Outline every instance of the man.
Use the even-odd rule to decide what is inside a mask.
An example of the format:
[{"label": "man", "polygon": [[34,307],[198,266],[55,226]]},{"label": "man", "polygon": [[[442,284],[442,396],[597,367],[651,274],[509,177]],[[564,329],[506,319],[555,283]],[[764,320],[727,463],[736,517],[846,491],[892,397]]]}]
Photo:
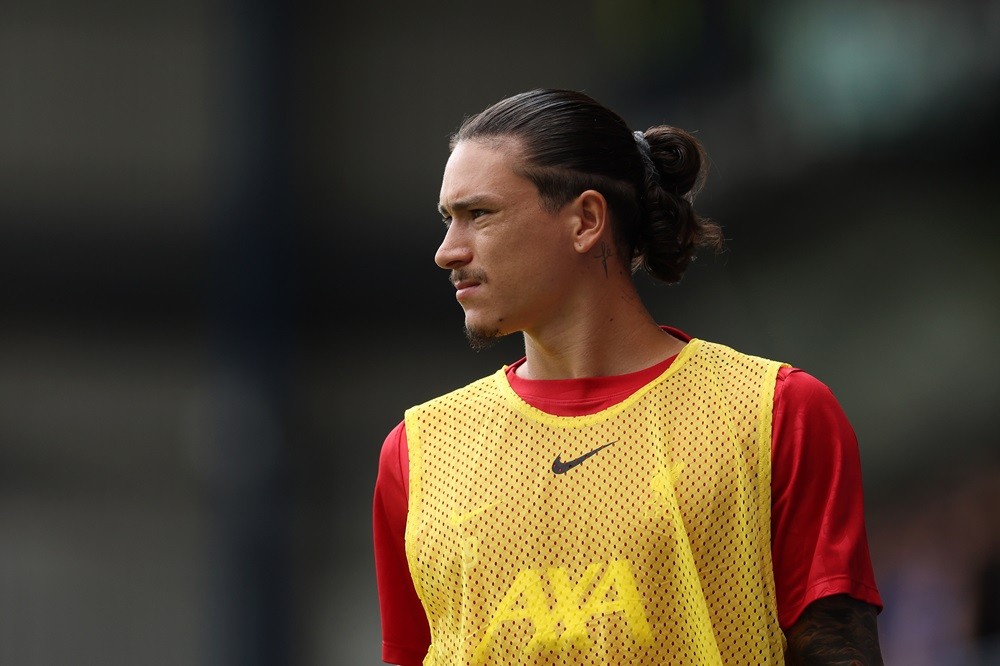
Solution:
[{"label": "man", "polygon": [[803,372],[701,340],[655,323],[637,295],[631,276],[640,267],[670,284],[678,281],[698,245],[719,246],[720,229],[691,208],[706,167],[701,147],[688,133],[666,126],[632,133],[621,118],[582,93],[540,89],[503,100],[466,121],[454,137],[438,203],[447,228],[435,262],[450,273],[472,345],[521,331],[526,357],[488,377],[408,411],[383,446],[374,505],[374,538],[383,628],[383,660],[400,664],[881,664],[875,617],[881,604],[872,573],[864,527],[857,443],[843,413],[825,386]]}]

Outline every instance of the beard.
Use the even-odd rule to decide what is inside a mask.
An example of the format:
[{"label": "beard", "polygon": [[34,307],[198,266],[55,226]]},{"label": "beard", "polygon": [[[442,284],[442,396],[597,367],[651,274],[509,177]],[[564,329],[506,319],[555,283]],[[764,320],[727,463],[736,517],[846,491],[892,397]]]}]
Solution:
[{"label": "beard", "polygon": [[473,328],[465,325],[465,334],[468,342],[471,348],[476,351],[483,351],[493,346],[503,335],[499,329],[481,327]]},{"label": "beard", "polygon": [[[466,323],[464,329],[467,340],[471,348],[476,351],[482,351],[490,348],[504,335],[499,328],[490,328],[483,326],[470,326]],[[448,280],[454,285],[469,280],[473,280],[481,284],[488,284],[488,278],[483,270],[471,270],[464,268],[452,270]]]}]

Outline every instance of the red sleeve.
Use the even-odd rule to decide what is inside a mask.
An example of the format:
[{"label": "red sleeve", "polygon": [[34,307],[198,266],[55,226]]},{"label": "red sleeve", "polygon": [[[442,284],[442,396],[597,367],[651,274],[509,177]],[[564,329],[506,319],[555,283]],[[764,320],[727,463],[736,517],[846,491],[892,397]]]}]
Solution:
[{"label": "red sleeve", "polygon": [[882,602],[875,583],[864,522],[860,459],[856,437],[838,402],[826,386],[802,370],[783,368],[779,373],[775,392],[772,458],[772,552],[780,626],[787,631],[810,603],[826,596],[844,594],[882,609]]},{"label": "red sleeve", "polygon": [[406,557],[404,540],[408,503],[408,466],[405,427],[402,422],[387,436],[381,451],[373,505],[373,538],[382,628],[382,658],[384,662],[406,666],[421,666],[430,644],[430,636],[426,614],[414,588]]}]

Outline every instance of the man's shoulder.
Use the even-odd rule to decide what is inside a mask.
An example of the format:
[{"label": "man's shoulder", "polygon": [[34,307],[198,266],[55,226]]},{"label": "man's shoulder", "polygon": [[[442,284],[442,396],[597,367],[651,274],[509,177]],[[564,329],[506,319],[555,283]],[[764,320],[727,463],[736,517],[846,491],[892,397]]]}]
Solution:
[{"label": "man's shoulder", "polygon": [[723,365],[736,364],[766,367],[779,366],[786,366],[786,363],[768,358],[740,351],[724,344],[700,339],[693,339],[696,355],[710,362]]},{"label": "man's shoulder", "polygon": [[463,386],[411,407],[407,412],[426,411],[450,405],[464,405],[484,400],[495,389],[498,378],[502,378],[505,368],[491,374],[473,381]]}]

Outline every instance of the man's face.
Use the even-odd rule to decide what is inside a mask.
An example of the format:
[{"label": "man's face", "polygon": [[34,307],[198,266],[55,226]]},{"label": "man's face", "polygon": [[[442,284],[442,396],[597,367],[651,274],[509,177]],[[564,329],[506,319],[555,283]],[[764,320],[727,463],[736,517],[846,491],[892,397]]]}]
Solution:
[{"label": "man's face", "polygon": [[521,156],[517,141],[508,140],[484,142],[471,140],[460,142],[453,151],[445,168],[439,203],[448,230],[435,256],[436,264],[451,272],[451,280],[456,287],[456,298],[464,309],[466,330],[473,345],[520,330],[536,335],[557,321],[566,304],[561,297],[573,278],[575,253],[564,211],[550,212],[545,208],[534,184],[513,171]]}]

